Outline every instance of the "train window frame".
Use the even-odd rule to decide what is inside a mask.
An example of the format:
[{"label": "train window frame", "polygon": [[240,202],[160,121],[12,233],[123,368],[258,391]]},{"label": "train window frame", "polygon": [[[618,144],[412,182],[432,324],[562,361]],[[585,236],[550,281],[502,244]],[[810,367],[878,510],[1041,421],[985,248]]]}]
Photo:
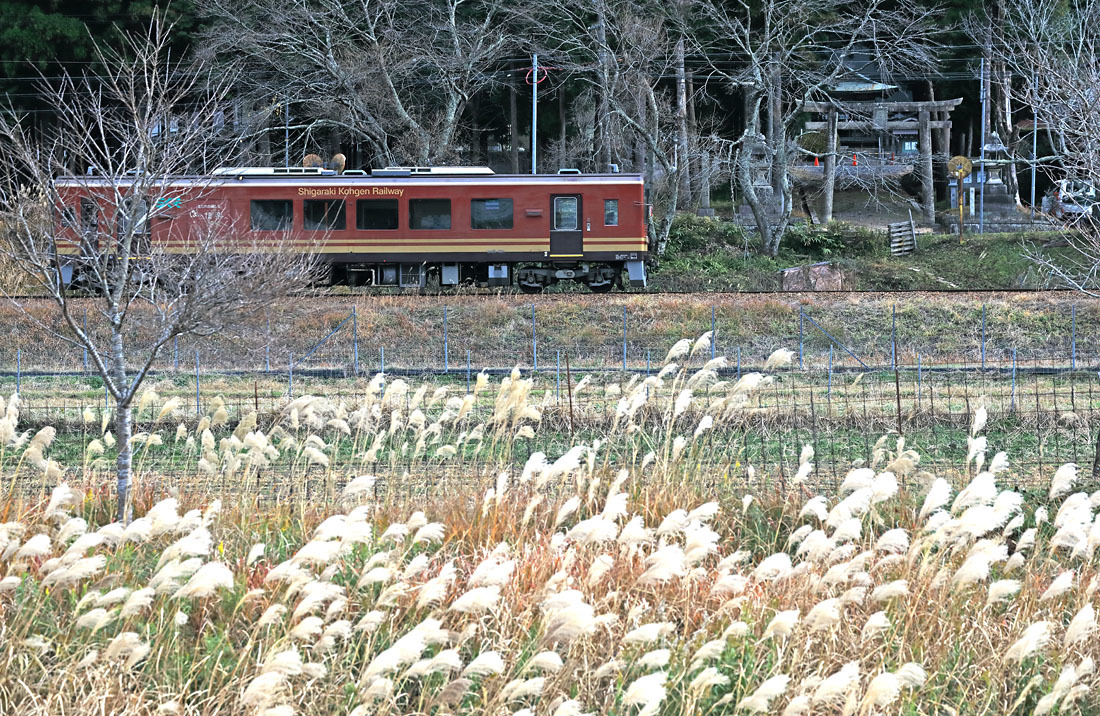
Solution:
[{"label": "train window frame", "polygon": [[[450,198],[432,198],[426,197],[409,199],[409,229],[419,231],[448,231],[452,229],[453,219],[452,202]],[[426,208],[431,202],[439,206],[445,203],[447,208],[445,226],[422,226],[418,225],[430,216],[441,217],[442,213],[419,215],[420,207]]]},{"label": "train window frame", "polygon": [[135,226],[133,232],[133,236],[144,236],[150,233],[150,203],[146,197],[131,198],[123,199],[116,212],[116,225],[117,235],[120,240],[128,233],[130,228],[128,223],[125,205],[131,204],[135,206],[134,216],[136,217]]},{"label": "train window frame", "polygon": [[88,197],[81,197],[80,202],[80,214],[79,216],[81,233],[85,235],[93,235],[98,232],[99,218],[99,204],[94,198]]},{"label": "train window frame", "polygon": [[[357,199],[355,211],[356,231],[395,231],[400,229],[400,203],[398,199],[378,198],[371,198],[367,199]],[[392,207],[392,227],[381,228],[373,226],[365,226],[362,220],[363,213],[360,208],[368,208],[372,205],[379,210],[384,203]],[[387,212],[391,208],[386,208]]]},{"label": "train window frame", "polygon": [[[475,198],[470,200],[470,218],[472,230],[499,231],[513,230],[515,225],[514,212],[514,199],[506,197],[490,197],[488,198]],[[489,202],[500,202],[502,210],[506,203],[507,206],[507,220],[506,225],[477,225],[477,211],[475,207],[480,201],[483,205]],[[503,214],[497,220],[503,219]]]},{"label": "train window frame", "polygon": [[[580,230],[580,204],[577,196],[556,196],[553,201],[553,230],[558,231],[576,231]],[[569,227],[559,224],[560,220],[564,215],[559,212],[559,203],[572,202],[573,209],[572,211],[573,225]]]},{"label": "train window frame", "polygon": [[[292,229],[294,222],[294,204],[293,200],[287,199],[251,199],[249,216],[250,222],[250,227],[252,231],[279,231],[284,232]],[[259,225],[257,218],[257,209],[259,204],[281,204],[290,209],[286,217],[288,223],[272,226],[267,226]]]},{"label": "train window frame", "polygon": [[[307,231],[316,232],[343,231],[347,229],[346,204],[345,199],[303,199],[303,229]],[[310,207],[321,203],[326,206],[321,214],[321,219],[319,223],[312,220],[310,216]],[[332,217],[331,206],[339,204],[338,211]],[[325,221],[331,217],[333,221]]]},{"label": "train window frame", "polygon": [[604,226],[613,227],[619,226],[619,199],[604,199]]}]

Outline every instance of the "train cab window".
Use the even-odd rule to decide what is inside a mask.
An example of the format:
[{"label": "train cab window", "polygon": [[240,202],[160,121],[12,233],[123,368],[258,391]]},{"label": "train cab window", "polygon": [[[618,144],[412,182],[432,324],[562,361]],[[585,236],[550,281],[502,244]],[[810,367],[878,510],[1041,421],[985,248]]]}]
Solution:
[{"label": "train cab window", "polygon": [[303,200],[303,224],[305,230],[318,231],[345,230],[346,226],[345,204],[344,200]]},{"label": "train cab window", "polygon": [[398,199],[359,199],[356,204],[356,229],[361,230],[398,230]]},{"label": "train cab window", "polygon": [[574,231],[578,229],[578,201],[576,197],[554,197],[554,230],[563,231]]},{"label": "train cab window", "polygon": [[250,217],[251,229],[255,231],[287,231],[293,226],[293,202],[289,200],[251,200],[250,205]]},{"label": "train cab window", "polygon": [[66,205],[60,207],[60,217],[61,227],[64,229],[76,230],[79,228],[77,220],[77,213],[75,207]]},{"label": "train cab window", "polygon": [[616,199],[608,199],[604,201],[604,226],[618,226],[619,220],[619,201]]},{"label": "train cab window", "polygon": [[414,230],[449,230],[451,226],[451,201],[447,199],[409,199],[410,228]]},{"label": "train cab window", "polygon": [[471,199],[471,229],[513,229],[513,200],[509,198],[501,198],[499,199]]}]

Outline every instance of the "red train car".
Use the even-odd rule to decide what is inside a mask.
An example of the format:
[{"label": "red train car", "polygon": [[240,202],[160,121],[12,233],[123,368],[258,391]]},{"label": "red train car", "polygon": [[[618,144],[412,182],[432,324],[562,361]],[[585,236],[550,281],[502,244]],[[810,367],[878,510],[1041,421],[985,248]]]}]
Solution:
[{"label": "red train car", "polygon": [[[145,203],[149,245],[170,251],[186,251],[190,225],[213,212],[229,217],[227,230],[244,246],[277,245],[314,253],[329,267],[330,282],[422,288],[428,279],[437,277],[441,285],[517,286],[533,293],[564,279],[580,282],[599,292],[625,285],[646,285],[647,217],[642,176],[633,174],[497,175],[485,167],[416,167],[342,172],[317,168],[222,168],[207,177],[181,177],[158,186],[156,196]],[[94,177],[59,178],[57,185],[69,226],[85,235],[102,221],[112,221],[108,198],[115,190],[104,182],[100,193]]]}]

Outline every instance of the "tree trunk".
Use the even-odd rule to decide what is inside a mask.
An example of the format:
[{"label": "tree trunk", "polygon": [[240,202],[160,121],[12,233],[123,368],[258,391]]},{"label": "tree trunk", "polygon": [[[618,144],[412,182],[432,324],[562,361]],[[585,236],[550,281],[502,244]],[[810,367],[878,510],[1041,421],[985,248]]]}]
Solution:
[{"label": "tree trunk", "polygon": [[513,174],[519,174],[519,140],[516,79],[514,75],[509,85],[510,154],[511,156],[511,170]]},{"label": "tree trunk", "polygon": [[935,217],[933,176],[930,118],[930,112],[922,109],[919,113],[918,123],[919,125],[920,175],[922,190],[922,207],[925,221],[933,224]]},{"label": "tree trunk", "polygon": [[827,114],[826,141],[826,155],[824,159],[823,178],[823,222],[827,224],[833,220],[834,199],[837,159],[837,111],[835,107],[830,107]]},{"label": "tree trunk", "polygon": [[129,401],[116,403],[114,414],[114,433],[118,450],[116,465],[117,479],[117,502],[116,521],[125,524],[129,521],[129,513],[128,504],[132,467],[132,448],[130,443],[132,430],[132,421]]},{"label": "tree trunk", "polygon": [[677,158],[676,165],[679,193],[682,198],[679,203],[686,207],[690,206],[692,200],[690,194],[691,186],[690,158],[688,128],[687,101],[687,93],[685,67],[685,53],[684,40],[680,39],[675,46],[676,60],[676,75],[677,109],[676,113],[677,127]]},{"label": "tree trunk", "polygon": [[771,75],[769,85],[768,104],[768,127],[767,138],[771,156],[771,168],[770,179],[773,190],[773,196],[780,199],[783,195],[782,179],[778,159],[778,154],[783,143],[782,104],[781,95],[782,87],[778,59],[776,59],[774,68],[769,71]]}]

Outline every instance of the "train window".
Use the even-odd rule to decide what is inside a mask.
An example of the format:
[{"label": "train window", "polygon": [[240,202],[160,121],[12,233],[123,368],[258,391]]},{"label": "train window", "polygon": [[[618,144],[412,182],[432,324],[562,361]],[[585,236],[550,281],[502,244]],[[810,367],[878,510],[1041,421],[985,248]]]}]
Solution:
[{"label": "train window", "polygon": [[147,200],[139,198],[140,199],[124,199],[118,209],[117,216],[118,233],[120,238],[126,236],[131,227],[131,220],[133,223],[133,234],[141,234],[148,233],[150,229],[149,222],[149,204]]},{"label": "train window", "polygon": [[341,200],[303,200],[303,222],[305,230],[315,231],[346,230],[345,202]]},{"label": "train window", "polygon": [[79,228],[76,217],[77,215],[76,209],[72,206],[66,206],[68,205],[60,207],[60,219],[62,228],[75,230]]},{"label": "train window", "polygon": [[471,199],[471,229],[513,229],[513,200],[509,198],[499,199]]},{"label": "train window", "polygon": [[292,227],[293,217],[293,202],[289,200],[251,200],[250,205],[250,221],[252,230],[269,231],[287,231]]},{"label": "train window", "polygon": [[575,231],[578,227],[578,201],[576,197],[554,197],[554,229],[560,231],[564,230],[569,231]]},{"label": "train window", "polygon": [[367,200],[359,199],[356,204],[356,229],[361,230],[398,230],[398,199],[371,199]]},{"label": "train window", "polygon": [[617,199],[608,199],[604,201],[605,212],[604,215],[604,226],[618,226],[619,220],[619,203]]},{"label": "train window", "polygon": [[93,234],[97,232],[98,228],[98,206],[95,200],[90,198],[85,197],[80,199],[80,211],[81,229],[86,234]]},{"label": "train window", "polygon": [[416,230],[449,230],[451,226],[451,201],[447,199],[409,199],[410,228]]}]

